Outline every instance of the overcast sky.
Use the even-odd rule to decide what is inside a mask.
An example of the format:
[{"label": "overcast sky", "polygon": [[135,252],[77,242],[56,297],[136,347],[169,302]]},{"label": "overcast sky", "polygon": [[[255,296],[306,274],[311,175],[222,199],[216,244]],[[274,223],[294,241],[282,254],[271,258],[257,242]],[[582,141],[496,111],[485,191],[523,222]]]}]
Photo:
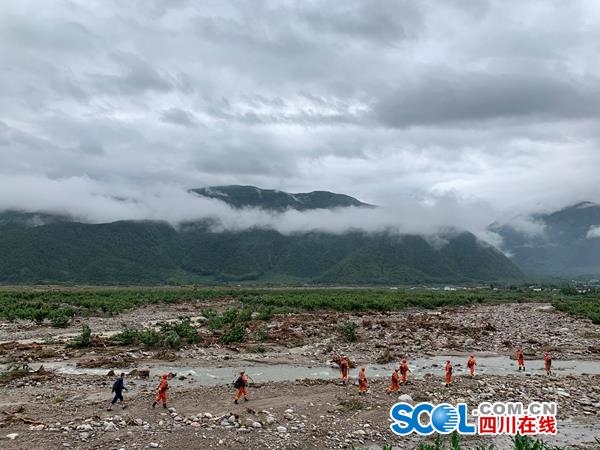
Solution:
[{"label": "overcast sky", "polygon": [[388,207],[384,222],[410,222],[418,229],[424,222],[482,229],[487,223],[536,210],[550,210],[583,200],[600,201],[598,171],[600,167],[600,5],[597,1],[447,0],[292,1],[80,0],[0,1],[0,207],[78,212],[94,221],[144,217],[177,219],[220,209],[213,202],[191,203],[184,190],[207,185],[246,184],[295,192],[327,190],[353,195],[363,201]]}]

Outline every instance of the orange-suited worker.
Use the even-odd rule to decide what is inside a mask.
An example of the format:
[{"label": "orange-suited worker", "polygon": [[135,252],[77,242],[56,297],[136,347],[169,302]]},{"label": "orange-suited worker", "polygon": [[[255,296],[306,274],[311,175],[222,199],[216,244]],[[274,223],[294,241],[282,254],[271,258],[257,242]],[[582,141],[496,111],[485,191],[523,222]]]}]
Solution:
[{"label": "orange-suited worker", "polygon": [[249,378],[245,371],[241,369],[238,379],[235,381],[234,386],[237,390],[234,401],[235,404],[237,404],[239,399],[243,397],[245,401],[248,401],[248,390]]},{"label": "orange-suited worker", "polygon": [[393,373],[392,374],[391,379],[391,383],[387,390],[387,394],[389,395],[393,392],[400,392],[400,387],[399,380],[400,382],[399,369],[395,368]]},{"label": "orange-suited worker", "polygon": [[365,367],[361,367],[359,371],[358,377],[359,383],[359,395],[365,394],[367,392],[368,388],[368,383],[365,370]]},{"label": "orange-suited worker", "polygon": [[341,374],[343,384],[346,384],[348,379],[348,374],[350,363],[349,359],[346,355],[341,358],[340,364]]},{"label": "orange-suited worker", "polygon": [[548,352],[546,352],[544,356],[544,360],[545,368],[547,375],[551,375],[551,368],[552,358],[550,353]]},{"label": "orange-suited worker", "polygon": [[452,382],[452,374],[453,368],[452,364],[450,360],[447,360],[445,366],[445,382],[446,386],[449,386]]},{"label": "orange-suited worker", "polygon": [[403,359],[400,366],[400,373],[402,378],[402,382],[403,384],[407,382],[407,376],[408,372],[411,372],[408,364],[407,359]]},{"label": "orange-suited worker", "polygon": [[470,376],[473,377],[474,377],[475,366],[477,365],[476,359],[475,359],[474,355],[470,355],[470,356],[467,362],[467,366],[470,372]]},{"label": "orange-suited worker", "polygon": [[158,403],[162,402],[163,408],[167,408],[167,399],[168,383],[167,379],[168,375],[163,373],[160,383],[158,387],[157,394],[155,400],[152,405],[153,409]]},{"label": "orange-suited worker", "polygon": [[521,346],[519,346],[516,351],[516,354],[518,366],[518,370],[521,371],[521,370],[525,371],[524,356],[523,351]]}]

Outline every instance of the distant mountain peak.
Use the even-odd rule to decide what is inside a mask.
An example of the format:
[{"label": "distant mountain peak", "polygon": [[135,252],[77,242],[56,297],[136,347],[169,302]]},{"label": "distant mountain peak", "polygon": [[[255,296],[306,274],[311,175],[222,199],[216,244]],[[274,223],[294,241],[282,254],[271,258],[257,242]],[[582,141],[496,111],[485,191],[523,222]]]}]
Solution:
[{"label": "distant mountain peak", "polygon": [[498,227],[489,227],[503,238],[503,249],[512,255],[512,259],[524,272],[534,275],[571,276],[586,275],[597,275],[600,271],[600,240],[596,239],[596,228],[600,223],[600,204],[588,201],[583,201],[553,212],[542,214],[535,214],[530,217],[545,231],[541,233],[528,233],[526,229],[510,222]]},{"label": "distant mountain peak", "polygon": [[264,189],[253,186],[243,185],[224,185],[193,189],[189,191],[200,196],[221,200],[235,208],[255,207],[268,210],[283,211],[290,209],[298,210],[329,209],[351,207],[374,207],[362,202],[351,196],[325,191],[314,191],[306,193],[289,193],[274,189]]}]

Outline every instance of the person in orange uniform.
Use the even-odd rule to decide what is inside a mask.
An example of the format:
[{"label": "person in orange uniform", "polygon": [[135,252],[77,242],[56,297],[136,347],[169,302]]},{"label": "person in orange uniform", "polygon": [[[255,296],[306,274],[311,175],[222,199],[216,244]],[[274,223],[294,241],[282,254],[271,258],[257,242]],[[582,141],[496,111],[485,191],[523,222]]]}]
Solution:
[{"label": "person in orange uniform", "polygon": [[340,365],[342,381],[344,385],[347,383],[350,364],[349,358],[347,356],[343,356],[340,361]]},{"label": "person in orange uniform", "polygon": [[524,356],[523,351],[521,346],[520,345],[517,349],[516,354],[518,366],[518,370],[521,371],[521,370],[525,371]]},{"label": "person in orange uniform", "polygon": [[248,390],[249,378],[243,369],[241,372],[240,370],[240,375],[236,381],[234,385],[237,389],[235,397],[234,403],[237,404],[239,399],[243,397],[245,401],[248,401]]},{"label": "person in orange uniform", "polygon": [[467,366],[470,372],[470,376],[473,377],[474,377],[475,366],[477,365],[476,359],[475,359],[474,355],[470,355],[470,356],[467,362]]},{"label": "person in orange uniform", "polygon": [[445,366],[445,382],[446,386],[449,386],[452,382],[452,374],[453,368],[452,364],[450,360],[447,360]]},{"label": "person in orange uniform", "polygon": [[400,366],[400,372],[402,379],[401,381],[404,385],[407,381],[407,372],[411,372],[409,366],[407,362],[407,359],[403,359]]},{"label": "person in orange uniform", "polygon": [[547,375],[551,375],[551,370],[552,358],[550,353],[548,352],[546,352],[544,356],[544,360],[545,368]]},{"label": "person in orange uniform", "polygon": [[400,380],[399,369],[395,368],[393,373],[392,374],[391,379],[391,383],[387,390],[387,394],[389,395],[393,392],[400,392],[400,386],[399,382]]},{"label": "person in orange uniform", "polygon": [[152,405],[153,409],[158,403],[162,402],[163,408],[167,408],[167,392],[169,387],[167,379],[168,375],[163,373],[160,383],[158,387],[157,394],[155,400]]},{"label": "person in orange uniform", "polygon": [[366,376],[365,367],[361,367],[359,371],[358,377],[359,383],[359,395],[365,394],[367,392],[368,388],[368,382]]}]

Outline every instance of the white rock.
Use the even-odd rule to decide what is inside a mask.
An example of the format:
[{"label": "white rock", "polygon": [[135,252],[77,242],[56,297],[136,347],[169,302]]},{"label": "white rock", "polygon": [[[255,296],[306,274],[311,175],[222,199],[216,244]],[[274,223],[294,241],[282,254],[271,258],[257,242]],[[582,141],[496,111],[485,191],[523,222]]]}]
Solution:
[{"label": "white rock", "polygon": [[266,419],[266,423],[269,425],[271,425],[275,423],[276,421],[275,417],[271,416],[268,416]]},{"label": "white rock", "polygon": [[258,428],[262,428],[262,426],[260,422],[256,422],[256,421],[252,423],[252,427],[258,429]]},{"label": "white rock", "polygon": [[236,417],[233,415],[232,415],[228,418],[228,422],[232,424],[236,422]]},{"label": "white rock", "polygon": [[32,425],[28,428],[31,430],[34,431],[40,431],[44,430],[45,426],[44,424],[40,424],[38,425]]},{"label": "white rock", "polygon": [[6,437],[10,440],[14,440],[20,435],[17,433],[9,433],[11,434],[7,434]]},{"label": "white rock", "polygon": [[282,426],[278,426],[277,428],[277,432],[281,433],[285,433],[287,432],[287,428]]},{"label": "white rock", "polygon": [[288,420],[293,420],[294,418],[294,416],[290,413],[285,413],[284,416],[285,419]]},{"label": "white rock", "polygon": [[151,442],[149,445],[149,447],[154,448],[158,448],[159,446],[159,444],[154,442]]},{"label": "white rock", "polygon": [[203,418],[204,417],[208,419],[212,419],[213,417],[214,416],[210,413],[206,412],[203,414]]},{"label": "white rock", "polygon": [[409,403],[413,401],[412,397],[410,395],[406,394],[403,394],[398,397],[398,401],[401,402]]},{"label": "white rock", "polygon": [[117,431],[117,426],[113,423],[110,422],[106,424],[104,430],[106,432],[113,432]]},{"label": "white rock", "polygon": [[283,412],[287,413],[292,413],[295,411],[292,409],[288,409]]}]

